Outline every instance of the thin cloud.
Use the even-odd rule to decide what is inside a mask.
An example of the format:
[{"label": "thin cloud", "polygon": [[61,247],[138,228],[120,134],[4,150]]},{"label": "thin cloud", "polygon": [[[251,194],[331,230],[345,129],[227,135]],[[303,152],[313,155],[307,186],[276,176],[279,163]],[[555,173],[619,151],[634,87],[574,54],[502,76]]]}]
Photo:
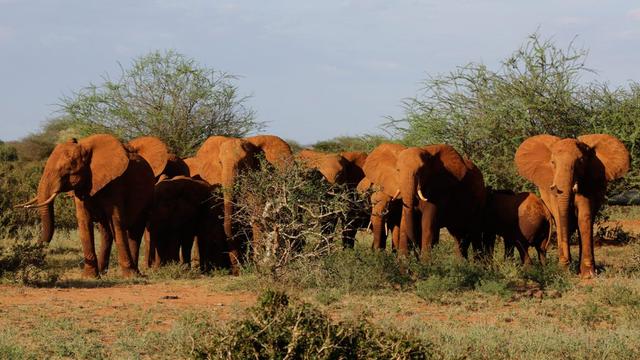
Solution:
[{"label": "thin cloud", "polygon": [[629,10],[627,13],[627,17],[635,21],[640,21],[640,8],[636,8],[636,9]]}]

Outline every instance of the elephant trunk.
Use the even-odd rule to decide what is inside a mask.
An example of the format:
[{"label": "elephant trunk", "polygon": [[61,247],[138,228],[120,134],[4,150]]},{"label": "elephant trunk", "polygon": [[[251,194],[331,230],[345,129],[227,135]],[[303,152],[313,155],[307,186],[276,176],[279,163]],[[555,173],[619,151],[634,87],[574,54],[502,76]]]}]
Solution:
[{"label": "elephant trunk", "polygon": [[409,250],[408,248],[410,242],[413,245],[417,244],[415,224],[414,221],[414,202],[417,195],[418,184],[419,184],[416,174],[411,173],[401,177],[400,186],[400,192],[402,199],[402,214],[399,245],[398,251],[402,255],[408,255]]},{"label": "elephant trunk", "polygon": [[46,179],[50,178],[45,173],[40,180],[37,192],[37,200],[39,204],[47,203],[46,205],[37,207],[40,215],[42,229],[39,241],[42,243],[49,243],[52,239],[54,232],[54,220],[55,216],[53,207],[54,203],[51,199],[57,191],[53,189],[54,187],[50,181]]},{"label": "elephant trunk", "polygon": [[[556,199],[558,208],[557,233],[560,262],[562,266],[568,266],[571,259],[569,243],[571,216],[570,212],[572,204],[572,190],[574,183],[573,176],[570,176],[566,179],[562,179],[556,178],[551,190],[556,192]],[[572,174],[572,169],[567,170],[563,173],[567,173]]]}]

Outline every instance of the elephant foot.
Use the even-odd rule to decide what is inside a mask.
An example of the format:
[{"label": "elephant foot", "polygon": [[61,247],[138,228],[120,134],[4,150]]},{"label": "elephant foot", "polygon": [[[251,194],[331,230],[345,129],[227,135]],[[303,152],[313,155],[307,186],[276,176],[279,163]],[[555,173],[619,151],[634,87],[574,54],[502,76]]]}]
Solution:
[{"label": "elephant foot", "polygon": [[128,279],[141,277],[142,274],[140,273],[138,269],[132,268],[122,268],[121,270],[123,278],[124,278]]},{"label": "elephant foot", "polygon": [[97,279],[100,277],[99,274],[98,269],[94,267],[87,267],[85,266],[82,273],[82,278],[87,279]]},{"label": "elephant foot", "polygon": [[594,266],[584,265],[581,264],[580,269],[580,277],[583,279],[591,279],[596,277],[596,274]]}]

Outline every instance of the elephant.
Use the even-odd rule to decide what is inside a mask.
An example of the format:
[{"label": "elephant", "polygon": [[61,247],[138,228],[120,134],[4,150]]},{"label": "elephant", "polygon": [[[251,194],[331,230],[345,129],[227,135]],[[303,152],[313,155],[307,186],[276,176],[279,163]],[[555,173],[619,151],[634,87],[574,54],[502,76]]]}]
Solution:
[{"label": "elephant", "polygon": [[220,186],[212,186],[203,180],[198,180],[183,176],[177,176],[170,179],[163,180],[155,184],[153,204],[151,208],[147,225],[148,235],[146,253],[146,263],[149,268],[156,268],[169,262],[177,262],[182,258],[183,263],[191,265],[191,253],[195,238],[197,243],[199,267],[201,271],[207,271],[214,267],[220,268],[229,266],[228,257],[224,258],[228,250],[226,244],[222,222],[223,214],[221,199],[213,194],[220,194]]},{"label": "elephant", "polygon": [[[277,169],[282,167],[292,160],[292,151],[288,144],[279,137],[271,135],[260,135],[246,138],[235,138],[220,136],[214,136],[207,139],[199,149],[194,158],[186,160],[191,172],[191,176],[198,176],[212,185],[219,185],[223,186],[224,226],[224,231],[229,247],[229,253],[233,273],[237,275],[240,256],[241,242],[235,235],[233,220],[233,203],[232,190],[239,173],[251,169],[255,169],[260,165],[258,156],[264,156],[267,162]],[[259,230],[254,225],[253,232],[254,241],[259,238]]]},{"label": "elephant", "polygon": [[[464,158],[450,145],[442,144],[419,147],[406,147],[399,144],[386,143],[380,145],[369,154],[364,165],[364,172],[367,180],[375,190],[372,199],[373,206],[371,219],[374,232],[373,248],[378,249],[382,248],[382,229],[385,219],[383,210],[393,201],[400,200],[402,204],[400,222],[394,235],[397,242],[397,250],[400,256],[408,256],[410,242],[420,247],[420,255],[423,260],[428,258],[432,246],[438,239],[439,229],[445,226],[457,242],[456,254],[466,257],[468,246],[471,242],[478,251],[483,250],[481,231],[481,212],[484,206],[486,194],[483,177],[479,169],[469,160]],[[420,215],[420,226],[416,226],[416,208]],[[359,188],[367,187],[360,183]]]},{"label": "elephant", "polygon": [[567,268],[571,260],[569,241],[577,227],[580,237],[580,276],[585,277],[595,276],[595,260],[593,244],[593,225],[594,219],[604,200],[608,182],[622,177],[628,172],[630,165],[629,152],[621,141],[613,136],[605,134],[593,134],[580,136],[576,138],[560,138],[552,135],[544,134],[530,137],[523,141],[515,153],[515,162],[519,175],[534,183],[538,188],[542,199],[553,215],[557,229],[559,263]]},{"label": "elephant", "polygon": [[[307,149],[302,149],[297,155],[307,167],[315,169],[331,184],[335,184],[343,186],[355,195],[357,186],[364,177],[364,173],[362,168],[368,154],[361,152],[344,152],[339,154],[325,153]],[[363,213],[364,209],[356,208],[357,201],[353,201],[347,213],[342,232],[342,238],[343,246],[347,248],[353,248],[358,228],[366,227],[368,219]],[[338,219],[329,220],[335,222],[331,228],[335,229]]]},{"label": "elephant", "polygon": [[[46,162],[42,177],[39,182],[36,198],[25,205],[26,208],[38,208],[42,223],[41,242],[50,243],[54,233],[54,221],[53,202],[58,194],[65,192],[73,192],[80,239],[82,243],[84,259],[83,277],[96,277],[108,267],[112,239],[115,239],[118,250],[119,264],[124,277],[139,275],[138,264],[138,254],[149,206],[152,200],[155,177],[166,165],[166,148],[162,151],[145,151],[142,144],[137,148],[123,144],[113,136],[105,134],[96,134],[80,140],[72,139],[56,146]],[[103,239],[99,258],[96,257],[93,223],[99,223]],[[145,141],[151,147],[162,147],[162,142],[154,138],[150,138]]]},{"label": "elephant", "polygon": [[487,189],[487,196],[483,224],[483,242],[493,247],[496,235],[500,235],[504,241],[505,252],[504,259],[513,256],[514,245],[518,250],[521,262],[526,265],[532,264],[528,253],[528,249],[531,245],[536,249],[539,261],[544,265],[546,261],[546,253],[552,232],[553,217],[541,199],[534,194],[527,192],[515,193],[509,190],[499,190]]},{"label": "elephant", "polygon": [[[177,176],[190,176],[188,165],[179,157],[173,153],[169,153],[166,145],[154,136],[145,136],[143,137],[139,137],[128,142],[127,145],[130,149],[132,151],[137,153],[145,159],[149,158],[149,161],[160,161],[165,164],[163,168],[160,164],[150,164],[152,168],[161,170],[158,173],[154,172],[157,181],[164,174],[163,178],[171,178]],[[154,158],[158,160],[151,160]]]}]

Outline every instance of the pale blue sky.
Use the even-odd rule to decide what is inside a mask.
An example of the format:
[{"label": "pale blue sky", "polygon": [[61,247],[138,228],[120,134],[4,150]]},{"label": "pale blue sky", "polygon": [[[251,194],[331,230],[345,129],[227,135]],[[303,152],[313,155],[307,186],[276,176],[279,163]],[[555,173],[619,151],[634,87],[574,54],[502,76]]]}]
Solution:
[{"label": "pale blue sky", "polygon": [[397,116],[402,113],[401,100],[415,94],[426,75],[445,72],[470,61],[481,61],[494,68],[538,28],[544,36],[553,36],[558,44],[566,45],[577,34],[577,45],[590,49],[588,65],[600,72],[598,78],[619,86],[629,80],[640,80],[640,1],[566,0],[515,1],[511,0],[424,1],[412,0],[330,0],[316,1],[294,0],[201,1],[195,0],[118,1],[66,0],[0,0],[0,140],[17,139],[38,129],[44,119],[51,117],[59,98],[92,82],[99,82],[102,74],[119,75],[117,61],[127,65],[132,58],[156,49],[174,49],[197,60],[202,64],[242,76],[238,83],[242,93],[253,96],[250,101],[260,120],[269,122],[268,132],[307,144],[335,136],[377,132],[386,115]]}]

